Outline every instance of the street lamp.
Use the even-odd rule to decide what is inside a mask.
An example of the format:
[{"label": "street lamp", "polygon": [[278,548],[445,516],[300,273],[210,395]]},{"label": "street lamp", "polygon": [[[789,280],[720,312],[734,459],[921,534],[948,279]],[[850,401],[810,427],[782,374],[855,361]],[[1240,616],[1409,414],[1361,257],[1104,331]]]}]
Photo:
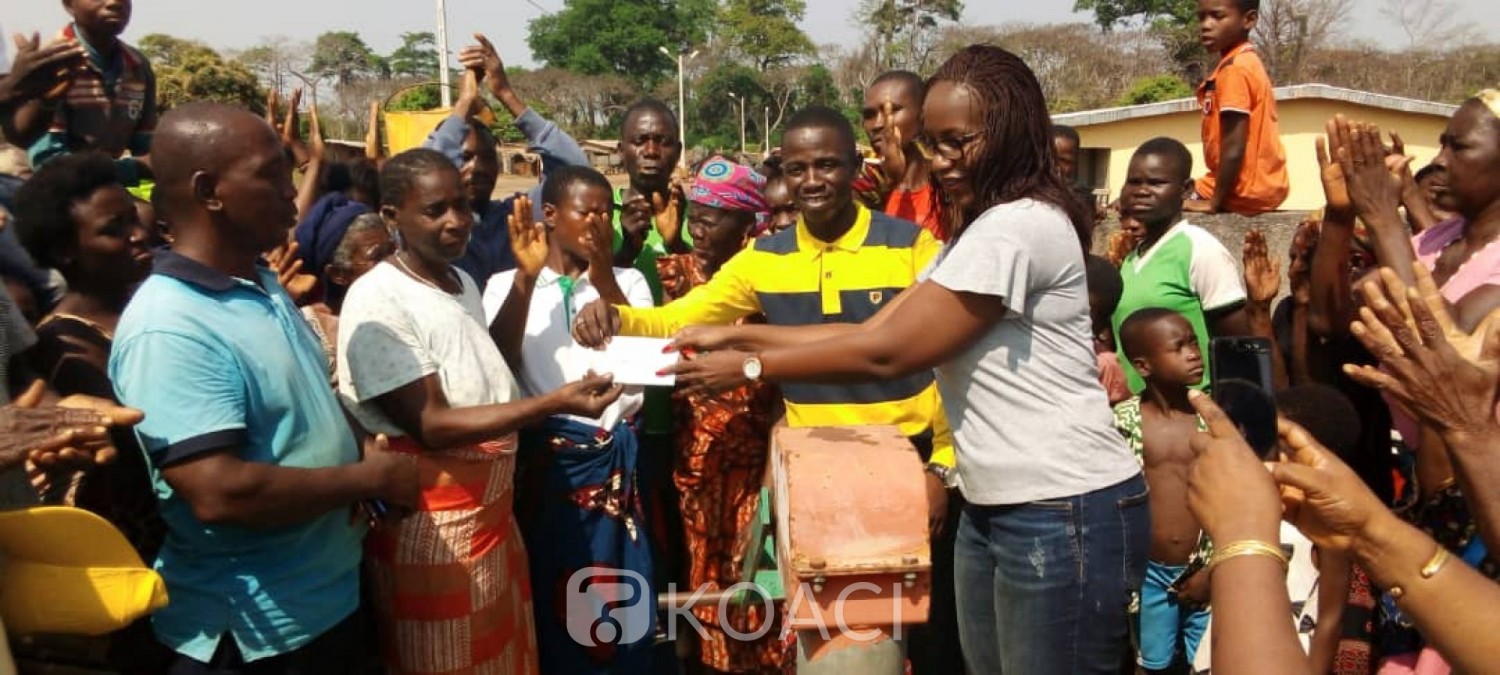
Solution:
[{"label": "street lamp", "polygon": [[763,159],[770,157],[771,148],[769,139],[770,135],[769,112],[769,106],[764,107],[764,115],[763,130],[764,138],[762,152]]},{"label": "street lamp", "polygon": [[442,102],[444,107],[452,107],[452,94],[448,64],[448,46],[446,12],[446,0],[436,0],[437,18],[437,47],[439,67],[439,76]]},{"label": "street lamp", "polygon": [[728,96],[738,104],[739,110],[740,132],[740,155],[743,156],[746,151],[746,137],[745,114],[745,108],[746,100],[733,92],[729,92]]},{"label": "street lamp", "polygon": [[[679,124],[679,142],[684,147],[680,155],[679,165],[683,168],[687,167],[685,89],[684,65],[686,60],[690,60],[700,52],[695,50],[689,54],[684,47],[676,55],[678,72],[679,96],[678,118]],[[666,47],[662,46],[658,50],[669,57],[674,56]]]}]

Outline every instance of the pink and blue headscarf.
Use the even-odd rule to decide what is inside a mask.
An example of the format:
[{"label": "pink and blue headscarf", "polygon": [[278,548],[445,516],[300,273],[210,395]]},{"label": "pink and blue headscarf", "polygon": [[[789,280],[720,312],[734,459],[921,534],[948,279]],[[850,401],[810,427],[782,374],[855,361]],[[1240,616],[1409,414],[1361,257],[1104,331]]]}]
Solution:
[{"label": "pink and blue headscarf", "polygon": [[766,181],[764,176],[750,167],[732,162],[722,157],[714,157],[703,164],[695,176],[688,194],[688,201],[710,207],[732,211],[752,212],[757,216],[753,234],[758,234],[767,227],[770,210],[763,193]]}]

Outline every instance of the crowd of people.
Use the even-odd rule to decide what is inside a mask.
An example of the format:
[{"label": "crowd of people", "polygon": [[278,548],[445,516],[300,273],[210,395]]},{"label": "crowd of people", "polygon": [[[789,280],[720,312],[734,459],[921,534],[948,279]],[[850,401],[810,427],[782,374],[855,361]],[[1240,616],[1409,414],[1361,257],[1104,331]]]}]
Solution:
[{"label": "crowd of people", "polygon": [[[1198,0],[1203,45],[1221,58],[1199,89],[1206,174],[1180,138],[1152,138],[1133,154],[1118,199],[1106,210],[1078,182],[1079,132],[1053,123],[1038,79],[1019,57],[996,46],[965,47],[930,74],[885,72],[863,92],[864,157],[856,128],[840,111],[811,105],[788,117],[779,147],[757,162],[715,155],[688,166],[673,109],[647,98],[625,110],[618,143],[628,181],[616,188],[566,132],[534,111],[509,84],[499,51],[481,34],[457,55],[464,72],[456,105],[420,148],[384,156],[375,108],[364,148],[323,140],[317,113],[273,92],[265,115],[202,101],[158,114],[151,63],[120,38],[130,19],[130,0],[63,0],[72,19],[55,40],[19,37],[13,70],[0,78],[0,133],[29,156],[0,174],[0,493],[8,506],[69,505],[102,515],[164,579],[171,601],[147,618],[50,658],[116,673],[788,673],[828,646],[755,602],[693,609],[704,631],[657,640],[577,642],[564,585],[586,567],[630,572],[649,599],[669,586],[722,591],[740,580],[777,426],[894,425],[921,456],[933,579],[927,623],[880,632],[916,673],[1479,673],[1500,669],[1500,565],[1500,406],[1500,91],[1485,90],[1457,108],[1431,165],[1413,168],[1399,136],[1339,115],[1317,144],[1326,206],[1299,224],[1283,267],[1259,229],[1227,248],[1194,214],[1260,214],[1278,208],[1289,186],[1270,79],[1248,38],[1259,16],[1257,0]],[[1268,342],[1277,429],[1243,427],[1219,407],[1210,346],[1217,337]],[[588,353],[626,335],[670,339],[672,388],[617,384]],[[545,170],[529,192],[497,196],[500,164],[484,93],[506,108]]]}]

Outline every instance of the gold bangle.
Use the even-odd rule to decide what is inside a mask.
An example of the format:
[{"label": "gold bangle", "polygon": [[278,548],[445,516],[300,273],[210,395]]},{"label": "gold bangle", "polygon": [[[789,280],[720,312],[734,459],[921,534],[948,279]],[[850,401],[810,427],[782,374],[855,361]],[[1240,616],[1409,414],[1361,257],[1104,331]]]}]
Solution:
[{"label": "gold bangle", "polygon": [[[1452,557],[1446,548],[1439,544],[1437,549],[1427,563],[1420,569],[1419,574],[1422,579],[1430,579],[1440,572]],[[1400,585],[1392,585],[1387,592],[1393,600],[1399,600],[1403,598],[1406,592],[1404,587]]]},{"label": "gold bangle", "polygon": [[1420,574],[1423,579],[1430,579],[1438,573],[1446,564],[1451,557],[1447,549],[1439,544],[1438,548],[1431,558],[1420,570]]},{"label": "gold bangle", "polygon": [[1289,568],[1289,559],[1280,547],[1263,541],[1251,540],[1245,540],[1232,543],[1215,551],[1209,566],[1210,571],[1224,561],[1231,558],[1248,555],[1258,555],[1277,559],[1285,573]]}]

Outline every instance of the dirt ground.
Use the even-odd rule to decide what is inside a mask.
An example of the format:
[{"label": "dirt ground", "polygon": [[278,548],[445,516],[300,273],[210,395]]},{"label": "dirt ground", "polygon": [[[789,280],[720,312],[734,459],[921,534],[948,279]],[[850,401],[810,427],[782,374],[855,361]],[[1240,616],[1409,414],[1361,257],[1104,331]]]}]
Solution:
[{"label": "dirt ground", "polygon": [[[537,178],[531,177],[502,174],[497,181],[494,196],[499,197],[509,196],[517,192],[527,191],[537,184]],[[625,173],[606,175],[611,184],[617,187],[625,185],[629,178]]]}]

